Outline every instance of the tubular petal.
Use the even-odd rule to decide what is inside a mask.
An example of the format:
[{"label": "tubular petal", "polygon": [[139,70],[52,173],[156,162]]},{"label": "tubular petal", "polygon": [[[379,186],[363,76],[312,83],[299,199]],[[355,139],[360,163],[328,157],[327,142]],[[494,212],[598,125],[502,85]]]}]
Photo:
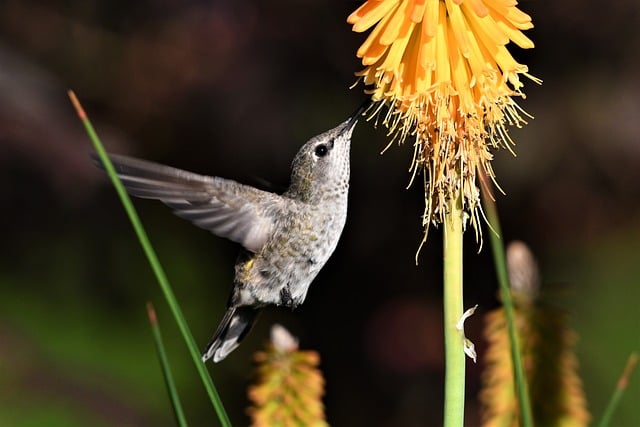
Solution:
[{"label": "tubular petal", "polygon": [[353,31],[357,32],[361,32],[365,31],[375,24],[386,15],[394,8],[397,7],[397,0],[384,0],[382,1],[366,2],[355,12],[348,17],[347,22],[353,24]]},{"label": "tubular petal", "polygon": [[425,34],[431,37],[436,35],[439,18],[439,14],[440,0],[427,0],[425,13],[425,17],[423,23],[424,27],[423,30]]},{"label": "tubular petal", "polygon": [[406,0],[401,2],[392,14],[393,16],[380,36],[380,43],[384,45],[389,45],[393,43],[395,39],[402,38],[406,36],[407,29],[412,25],[416,24],[408,18],[408,12],[409,1]]},{"label": "tubular petal", "polygon": [[473,10],[474,14],[480,18],[487,16],[489,12],[489,10],[482,0],[465,0],[461,5],[462,8],[469,8]]}]

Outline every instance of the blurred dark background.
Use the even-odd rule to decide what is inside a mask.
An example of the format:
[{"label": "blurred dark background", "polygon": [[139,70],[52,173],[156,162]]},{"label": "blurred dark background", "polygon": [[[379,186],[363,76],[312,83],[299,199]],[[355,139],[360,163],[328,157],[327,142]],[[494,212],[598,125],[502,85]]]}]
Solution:
[{"label": "blurred dark background", "polygon": [[[108,149],[199,172],[251,183],[258,177],[285,187],[293,154],[306,139],[343,121],[363,101],[362,86],[349,90],[360,65],[354,53],[365,36],[353,33],[344,20],[360,2],[322,1],[43,1],[5,0],[0,3],[0,183],[3,241],[0,263],[0,426],[172,425],[173,420],[145,314],[145,302],[155,302],[188,417],[194,425],[216,425],[213,412],[158,287],[112,187],[89,160],[90,143],[66,96],[67,88],[75,90]],[[505,195],[498,198],[505,240],[524,239],[538,256],[546,288],[554,303],[565,309],[580,338],[577,349],[591,412],[599,419],[629,352],[640,347],[640,78],[640,6],[635,2],[568,2],[520,2],[521,9],[533,15],[536,27],[527,33],[536,43],[535,51],[513,51],[544,84],[526,83],[527,99],[519,104],[536,117],[523,129],[512,130],[518,156],[498,152],[494,165]],[[235,426],[248,424],[246,387],[252,376],[252,353],[264,345],[271,323],[280,322],[300,338],[301,347],[320,351],[325,377],[328,421],[335,426],[420,426],[441,424],[443,369],[441,318],[441,231],[433,228],[416,268],[413,258],[421,238],[422,188],[406,189],[411,146],[394,147],[381,157],[386,132],[364,122],[355,129],[352,153],[352,189],[349,219],[337,251],[311,287],[307,302],[294,312],[269,309],[245,343],[225,361],[209,368]],[[232,277],[237,247],[177,218],[159,202],[134,201],[170,279],[198,343],[204,346],[222,316]],[[481,305],[466,327],[482,355],[482,315],[497,306],[495,277],[488,242],[480,253],[472,233],[467,233],[465,255],[465,306]],[[640,425],[640,377],[635,376],[614,421],[615,426]],[[478,425],[477,393],[482,364],[468,364],[467,425]]]}]

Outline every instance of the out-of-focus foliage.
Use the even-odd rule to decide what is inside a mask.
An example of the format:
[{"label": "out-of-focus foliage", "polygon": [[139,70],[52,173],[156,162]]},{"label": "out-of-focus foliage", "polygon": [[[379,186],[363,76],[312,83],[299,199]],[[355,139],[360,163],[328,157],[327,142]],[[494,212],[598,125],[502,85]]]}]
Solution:
[{"label": "out-of-focus foliage", "polygon": [[[74,88],[110,151],[131,154],[195,171],[255,183],[254,176],[286,186],[291,158],[305,139],[343,120],[363,100],[360,91],[348,91],[359,65],[354,53],[363,40],[344,21],[357,4],[332,0],[307,3],[242,1],[80,2],[6,0],[0,3],[0,185],[3,239],[0,251],[0,425],[163,425],[172,417],[145,317],[145,302],[152,299],[162,319],[170,316],[111,186],[88,159],[89,142],[67,99],[66,89]],[[523,130],[515,132],[517,158],[500,152],[494,166],[505,195],[497,199],[506,241],[517,237],[531,244],[556,298],[581,338],[576,348],[590,409],[597,420],[630,351],[638,346],[637,302],[640,298],[640,170],[639,122],[640,8],[634,1],[604,4],[572,1],[547,3],[520,2],[521,9],[536,16],[536,26],[529,34],[536,44],[534,52],[513,51],[545,85],[527,87],[523,107],[537,117]],[[441,257],[439,245],[427,244],[416,269],[412,260],[418,244],[422,188],[405,190],[410,147],[377,154],[387,143],[384,132],[363,121],[354,132],[350,213],[339,248],[311,288],[307,302],[295,311],[269,310],[233,357],[209,368],[234,424],[247,425],[245,389],[251,373],[251,355],[267,337],[270,324],[278,321],[321,355],[326,382],[326,417],[337,426],[390,426],[439,425],[442,416]],[[197,341],[205,345],[224,310],[237,248],[171,215],[163,205],[137,200],[136,205],[171,280]],[[189,422],[204,425],[215,417],[176,331],[168,321],[163,332]],[[495,277],[487,249],[478,255],[473,236],[468,236],[465,255],[466,307],[479,303],[479,312],[497,306]],[[614,420],[617,425],[640,425],[638,380],[634,378]],[[482,358],[480,315],[464,324]],[[468,396],[476,396],[480,368],[468,367]],[[468,400],[466,420],[479,419],[476,401]]]}]

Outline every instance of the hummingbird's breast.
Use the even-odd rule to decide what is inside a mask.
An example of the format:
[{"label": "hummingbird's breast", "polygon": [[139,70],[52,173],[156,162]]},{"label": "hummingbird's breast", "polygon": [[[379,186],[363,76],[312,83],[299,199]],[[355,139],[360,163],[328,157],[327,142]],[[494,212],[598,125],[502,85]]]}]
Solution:
[{"label": "hummingbird's breast", "polygon": [[287,213],[278,218],[276,231],[261,250],[246,260],[240,260],[236,266],[236,288],[243,291],[242,304],[270,304],[296,306],[304,301],[310,284],[325,264],[335,249],[346,220],[346,199],[342,202],[334,200],[331,206],[297,204]]}]

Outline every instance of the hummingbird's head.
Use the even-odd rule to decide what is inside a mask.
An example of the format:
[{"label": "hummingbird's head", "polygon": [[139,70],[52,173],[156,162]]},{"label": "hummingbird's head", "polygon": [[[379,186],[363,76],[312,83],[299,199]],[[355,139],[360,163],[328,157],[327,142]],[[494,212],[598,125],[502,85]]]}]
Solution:
[{"label": "hummingbird's head", "polygon": [[290,187],[286,194],[291,197],[304,201],[312,203],[334,195],[346,195],[348,191],[350,170],[349,159],[350,154],[351,136],[357,120],[363,110],[362,108],[350,118],[336,127],[312,138],[299,150],[293,161]]}]

